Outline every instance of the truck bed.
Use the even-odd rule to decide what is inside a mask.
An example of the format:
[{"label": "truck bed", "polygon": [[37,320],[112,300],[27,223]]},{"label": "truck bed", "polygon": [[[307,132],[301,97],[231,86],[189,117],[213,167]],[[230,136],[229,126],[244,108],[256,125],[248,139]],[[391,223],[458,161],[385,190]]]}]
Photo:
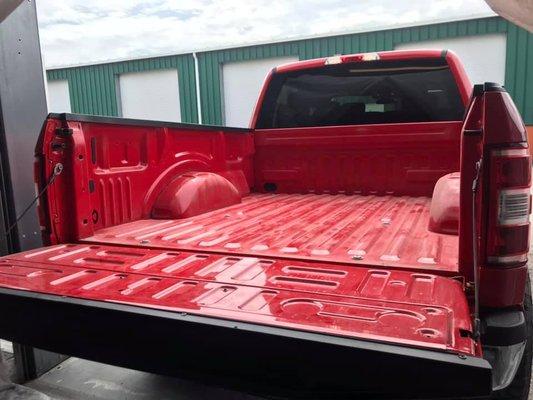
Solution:
[{"label": "truck bed", "polygon": [[254,193],[243,198],[242,203],[190,218],[175,220],[144,219],[99,230],[96,234],[83,240],[88,243],[103,243],[154,248],[237,254],[259,257],[263,256],[376,266],[383,266],[455,274],[458,270],[458,236],[439,234],[428,231],[430,197],[409,197],[314,194],[264,194]]},{"label": "truck bed", "polygon": [[[69,115],[51,115],[43,128],[36,154],[39,187],[57,175],[39,207],[44,239],[53,246],[0,258],[0,337],[47,350],[141,370],[200,379],[222,385],[247,385],[251,391],[305,397],[346,398],[356,394],[411,395],[414,389],[427,397],[489,394],[492,372],[472,334],[470,306],[458,264],[458,236],[429,232],[431,193],[439,177],[458,170],[459,122],[381,126],[369,135],[368,126],[320,129],[316,132],[253,132],[249,130]],[[194,213],[154,214],[168,188],[170,198],[181,202],[172,211],[197,201]],[[212,182],[223,182],[231,197]],[[442,388],[443,377],[455,383]],[[207,170],[207,177],[188,180]],[[150,219],[163,216],[177,219]]]},{"label": "truck bed", "polygon": [[[7,339],[61,353],[146,371],[187,377],[260,393],[331,399],[378,393],[396,398],[412,393],[414,387],[426,397],[488,394],[490,390],[490,365],[481,358],[472,331],[469,308],[460,280],[419,271],[389,270],[360,265],[352,265],[172,249],[150,249],[137,246],[80,243],[58,245],[0,258],[0,310],[4,323],[0,327],[0,335]],[[442,385],[443,376],[453,380],[454,385]]]}]

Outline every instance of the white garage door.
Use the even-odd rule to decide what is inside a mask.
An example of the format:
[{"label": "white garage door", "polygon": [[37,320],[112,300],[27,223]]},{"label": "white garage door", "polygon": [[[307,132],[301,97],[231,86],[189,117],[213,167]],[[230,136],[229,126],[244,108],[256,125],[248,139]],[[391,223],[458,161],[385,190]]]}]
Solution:
[{"label": "white garage door", "polygon": [[229,63],[223,64],[223,84],[224,102],[225,124],[228,126],[243,127],[247,127],[251,118],[254,107],[265,78],[271,69],[279,65],[295,61],[299,61],[297,57],[284,57],[282,58],[271,58],[259,60]]},{"label": "white garage door", "polygon": [[121,74],[119,77],[118,94],[121,107],[121,115],[126,118],[131,118],[177,122],[181,122],[180,108],[178,74],[174,69]]},{"label": "white garage door", "polygon": [[400,50],[425,49],[448,49],[454,51],[462,61],[472,83],[474,84],[488,82],[488,81],[503,84],[505,79],[506,38],[505,34],[489,34],[491,35],[474,36],[450,39],[418,42],[399,45],[395,48]]},{"label": "white garage door", "polygon": [[48,111],[56,113],[70,113],[71,111],[70,99],[68,81],[66,80],[55,80],[47,82]]}]

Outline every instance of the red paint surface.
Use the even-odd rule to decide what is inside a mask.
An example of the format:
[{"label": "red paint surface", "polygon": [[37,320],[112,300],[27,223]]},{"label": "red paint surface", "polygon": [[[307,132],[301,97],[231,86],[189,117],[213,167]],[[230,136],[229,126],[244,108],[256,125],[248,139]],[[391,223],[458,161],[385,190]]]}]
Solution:
[{"label": "red paint surface", "polygon": [[433,123],[416,123],[327,127],[254,130],[255,146],[254,164],[255,168],[255,189],[263,192],[265,183],[271,182],[276,184],[279,192],[286,193],[329,193],[431,196],[435,184],[440,177],[459,170],[460,134],[462,122],[437,122]]},{"label": "red paint surface", "polygon": [[459,231],[460,177],[460,173],[453,173],[440,178],[435,187],[432,198],[430,212],[430,218],[428,227],[432,232],[458,235]]},{"label": "red paint surface", "polygon": [[[253,181],[252,155],[253,151],[253,136],[248,133],[219,131],[213,130],[164,128],[72,121],[65,123],[74,132],[69,136],[58,136],[55,130],[62,122],[50,119],[45,126],[37,150],[37,157],[47,159],[43,166],[46,180],[52,173],[54,164],[60,161],[65,166],[64,173],[58,177],[47,193],[45,224],[49,231],[44,233],[46,241],[52,243],[70,242],[92,235],[96,231],[102,228],[149,217],[156,200],[167,186],[181,175],[193,172],[216,172],[232,182],[244,195]],[[60,144],[64,144],[68,150],[54,150]],[[90,180],[94,183],[94,192],[89,192]]]},{"label": "red paint surface", "polygon": [[[61,162],[66,167],[44,198],[41,220],[48,243],[77,243],[4,258],[0,266],[0,285],[12,288],[202,314],[211,316],[480,355],[471,339],[458,330],[471,331],[468,303],[461,284],[445,276],[457,275],[472,281],[471,186],[475,163],[487,148],[483,145],[500,146],[524,138],[516,111],[500,93],[491,93],[487,101],[476,101],[463,128],[471,130],[483,128],[486,144],[476,135],[461,136],[461,121],[449,122],[236,131],[226,130],[152,127],[86,122],[48,120],[37,146],[37,176],[42,185],[51,174],[55,163]],[[243,198],[242,203],[183,219],[149,220],[155,202],[175,179],[200,172],[213,172],[229,180]],[[429,232],[431,194],[439,177],[460,170],[461,178],[459,236]],[[482,266],[482,305],[501,307],[520,304],[525,276],[523,267],[490,270]],[[445,55],[466,105],[472,87],[454,53]],[[381,59],[442,57],[441,51],[379,52]],[[324,58],[280,67],[278,71],[323,66]],[[482,245],[487,228],[481,212],[477,217]],[[56,130],[62,123],[73,135],[58,136]],[[483,177],[481,193],[491,184]],[[276,187],[277,194],[261,193]],[[348,61],[361,63],[356,54]],[[446,195],[439,206],[446,208]],[[480,195],[477,206],[484,204]]]},{"label": "red paint surface", "polygon": [[157,199],[152,209],[151,216],[157,219],[176,219],[187,218],[232,205],[237,204],[241,202],[241,195],[235,186],[229,181],[220,175],[207,172],[196,172],[181,175],[169,184],[162,192]]},{"label": "red paint surface", "polygon": [[460,331],[471,331],[469,311],[460,283],[452,279],[429,274],[380,270],[364,267],[334,266],[322,263],[277,260],[263,257],[228,256],[194,252],[152,250],[133,247],[118,247],[98,245],[71,245],[67,244],[12,255],[0,260],[0,286],[51,294],[96,300],[124,303],[146,307],[170,310],[358,338],[471,354],[476,354],[475,342]]},{"label": "red paint surface", "polygon": [[417,198],[384,196],[377,196],[253,194],[243,199],[242,203],[194,217],[176,220],[142,220],[104,229],[83,241],[172,249],[181,249],[261,256],[269,256],[379,266],[451,273],[457,273],[458,236],[438,234],[428,231],[430,199],[422,197]]}]

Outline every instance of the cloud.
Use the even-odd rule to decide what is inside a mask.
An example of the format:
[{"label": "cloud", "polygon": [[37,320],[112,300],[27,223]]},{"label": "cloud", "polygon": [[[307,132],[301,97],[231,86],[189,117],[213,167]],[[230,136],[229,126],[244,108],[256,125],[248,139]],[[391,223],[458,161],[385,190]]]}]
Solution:
[{"label": "cloud", "polygon": [[37,5],[41,40],[45,65],[50,66],[66,65],[169,53],[179,53],[216,47],[246,44],[263,41],[282,40],[312,35],[336,34],[348,31],[379,29],[401,24],[407,24],[494,14],[483,0],[412,0],[408,2],[393,0],[360,0],[356,1],[334,0],[191,0],[38,0]]}]

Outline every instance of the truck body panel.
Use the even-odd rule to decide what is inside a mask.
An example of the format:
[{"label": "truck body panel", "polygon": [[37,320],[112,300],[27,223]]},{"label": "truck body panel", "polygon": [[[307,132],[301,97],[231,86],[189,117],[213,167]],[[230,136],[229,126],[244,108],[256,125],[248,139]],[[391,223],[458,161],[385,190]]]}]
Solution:
[{"label": "truck body panel", "polygon": [[[504,88],[490,83],[472,88],[456,55],[445,51],[402,51],[339,56],[290,64],[274,69],[266,80],[249,129],[244,129],[64,114],[49,114],[36,147],[36,182],[41,193],[39,212],[44,240],[50,247],[0,258],[0,311],[9,324],[0,328],[0,336],[26,344],[132,368],[204,379],[225,385],[234,384],[263,393],[330,398],[372,393],[387,396],[463,397],[488,395],[492,385],[509,385],[501,380],[510,361],[486,362],[481,321],[487,317],[491,358],[512,354],[498,348],[525,342],[523,324],[506,326],[507,318],[488,318],[495,313],[523,314],[529,238],[531,163],[524,125]],[[27,330],[30,320],[42,325],[42,332]],[[498,342],[500,332],[518,342]]]},{"label": "truck body panel", "polygon": [[254,193],[243,198],[241,203],[196,216],[178,219],[145,219],[101,229],[93,235],[80,241],[90,243],[104,243],[151,248],[212,252],[260,257],[273,257],[296,260],[312,260],[353,265],[378,266],[386,265],[390,268],[444,273],[450,277],[458,273],[458,236],[430,232],[427,228],[430,216],[430,199],[425,197],[361,195],[299,194],[280,194]]},{"label": "truck body panel", "polygon": [[94,300],[109,301],[159,309],[313,331],[347,337],[386,341],[473,355],[476,351],[475,341],[467,335],[471,330],[468,304],[462,293],[462,285],[459,281],[425,273],[398,271],[387,272],[371,268],[256,257],[92,244],[64,244],[18,254],[4,259],[0,264],[0,285],[14,289],[36,291],[43,293]]},{"label": "truck body panel", "polygon": [[487,361],[478,357],[376,342],[286,328],[198,315],[194,313],[175,312],[104,301],[96,301],[65,296],[48,295],[33,291],[24,291],[0,288],[0,304],[3,320],[13,322],[2,326],[2,337],[46,349],[97,361],[145,371],[181,377],[267,396],[282,396],[286,398],[345,399],[359,395],[363,397],[411,398],[414,392],[427,398],[466,397],[489,394],[491,385],[491,368]]}]

